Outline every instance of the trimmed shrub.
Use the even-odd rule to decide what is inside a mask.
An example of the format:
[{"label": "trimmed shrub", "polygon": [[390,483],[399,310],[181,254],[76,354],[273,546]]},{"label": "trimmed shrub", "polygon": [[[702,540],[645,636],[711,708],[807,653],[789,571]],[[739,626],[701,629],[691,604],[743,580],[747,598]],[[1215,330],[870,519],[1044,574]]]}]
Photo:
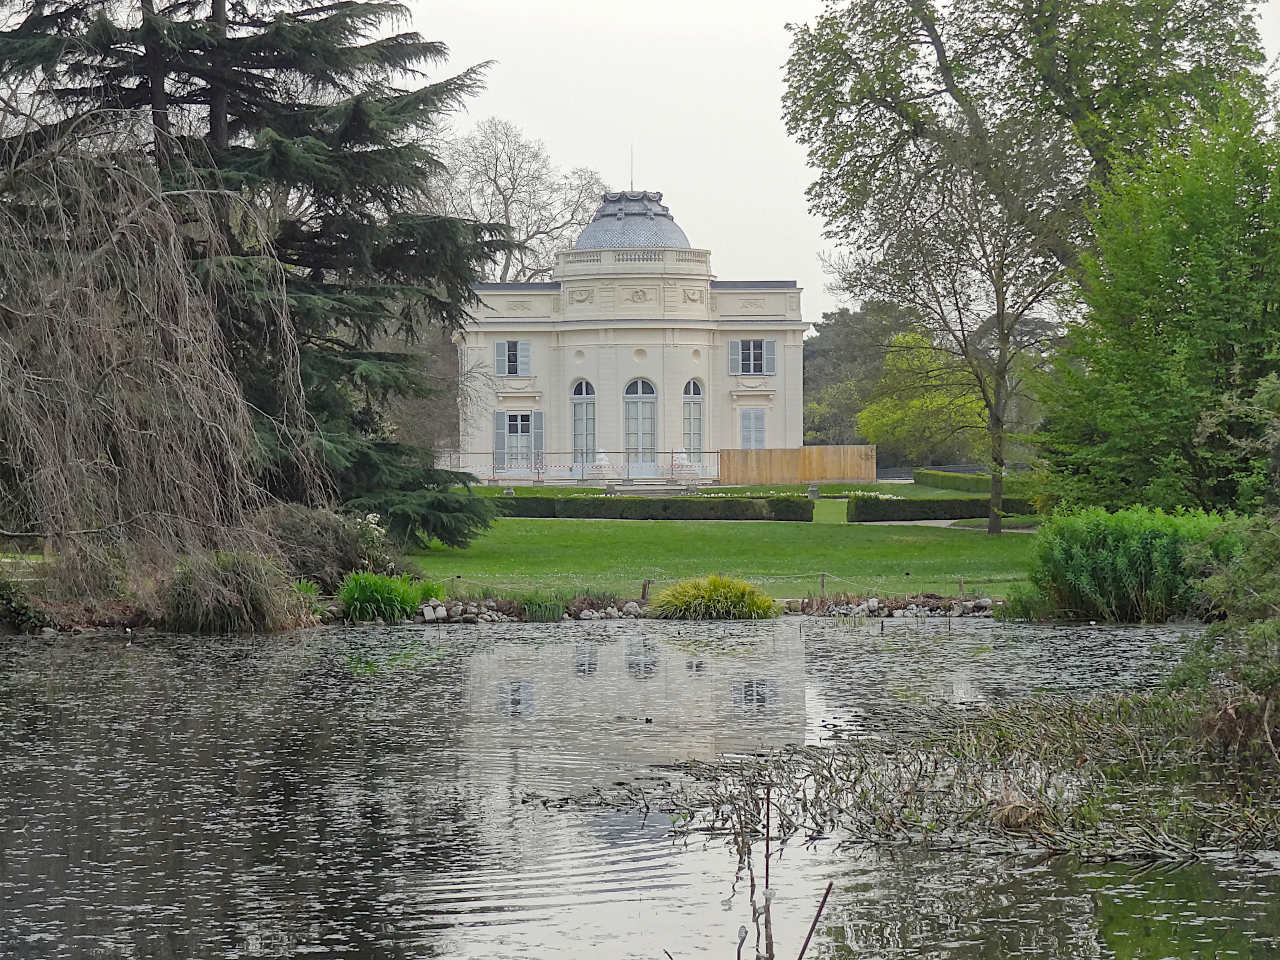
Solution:
[{"label": "trimmed shrub", "polygon": [[768,595],[757,587],[743,580],[715,575],[704,578],[681,581],[658,592],[646,608],[646,614],[654,618],[686,620],[752,620],[776,617],[780,611],[779,605]]},{"label": "trimmed shrub", "polygon": [[1093,619],[1111,622],[1161,622],[1190,615],[1201,602],[1194,582],[1209,564],[1235,550],[1236,539],[1216,536],[1224,523],[1221,517],[1200,511],[1169,514],[1157,509],[1134,507],[1111,514],[1098,507],[1056,514],[1045,521],[1037,534],[1030,578],[1031,590],[1016,591],[1004,608],[1007,616],[1040,618]]},{"label": "trimmed shrub", "polygon": [[812,522],[814,503],[803,497],[734,498],[726,497],[688,497],[666,498],[630,497],[565,497],[498,497],[496,501],[506,516],[594,519],[676,520],[775,520]]},{"label": "trimmed shrub", "polygon": [[188,558],[179,563],[173,577],[161,587],[159,622],[165,629],[177,632],[210,634],[271,632],[295,626],[306,615],[306,605],[283,569],[268,558],[245,552],[222,551],[211,554]]},{"label": "trimmed shrub", "polygon": [[389,623],[412,618],[426,600],[433,598],[443,601],[446,593],[442,584],[417,579],[408,575],[392,576],[369,573],[351,573],[346,576],[338,589],[337,598],[344,608],[349,619],[358,622],[381,619]]},{"label": "trimmed shrub", "polygon": [[361,571],[387,573],[395,569],[399,559],[376,516],[356,518],[325,509],[313,509],[298,504],[278,503],[263,511],[263,521],[293,572],[300,578],[314,581],[325,593],[332,593],[347,573]]},{"label": "trimmed shrub", "polygon": [[[915,484],[937,488],[989,494],[991,486],[991,475],[984,473],[968,474],[925,469],[913,470],[913,480]],[[1029,497],[1033,483],[1026,475],[1012,475],[1007,472],[1004,476],[1004,491],[1006,495],[1013,494],[1023,497]]]},{"label": "trimmed shrub", "polygon": [[[847,508],[847,522],[901,521],[934,519],[947,520],[978,518],[988,516],[988,501],[984,499],[918,499],[892,498],[870,495],[849,497]],[[1030,514],[1035,512],[1031,503],[1023,499],[1006,497],[1002,500],[1002,512],[1009,514]]]}]

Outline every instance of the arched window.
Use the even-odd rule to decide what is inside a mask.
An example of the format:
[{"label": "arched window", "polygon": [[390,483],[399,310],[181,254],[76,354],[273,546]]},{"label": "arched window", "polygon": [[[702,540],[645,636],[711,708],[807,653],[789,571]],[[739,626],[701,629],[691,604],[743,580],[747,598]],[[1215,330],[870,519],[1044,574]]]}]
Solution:
[{"label": "arched window", "polygon": [[573,461],[575,466],[583,466],[594,462],[596,451],[596,424],[595,391],[593,386],[588,380],[578,380],[571,389],[571,397]]},{"label": "arched window", "polygon": [[633,468],[644,470],[656,468],[656,391],[652,383],[643,379],[635,379],[628,383],[624,391],[624,436],[628,464]]},{"label": "arched window", "polygon": [[685,385],[683,391],[683,445],[690,463],[697,464],[702,463],[704,414],[703,403],[703,393],[701,385],[697,380],[689,380]]}]

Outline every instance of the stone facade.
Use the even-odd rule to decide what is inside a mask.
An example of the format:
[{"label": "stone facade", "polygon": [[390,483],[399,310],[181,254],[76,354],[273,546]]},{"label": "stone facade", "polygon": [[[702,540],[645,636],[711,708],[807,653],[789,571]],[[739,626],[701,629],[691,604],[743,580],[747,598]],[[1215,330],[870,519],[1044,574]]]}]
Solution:
[{"label": "stone facade", "polygon": [[800,291],[793,281],[718,281],[711,272],[709,251],[690,248],[656,192],[609,194],[573,249],[560,253],[552,282],[479,285],[483,303],[460,343],[460,465],[485,479],[661,477],[715,478],[720,448],[788,448],[802,445],[802,340],[806,325],[800,313]]}]

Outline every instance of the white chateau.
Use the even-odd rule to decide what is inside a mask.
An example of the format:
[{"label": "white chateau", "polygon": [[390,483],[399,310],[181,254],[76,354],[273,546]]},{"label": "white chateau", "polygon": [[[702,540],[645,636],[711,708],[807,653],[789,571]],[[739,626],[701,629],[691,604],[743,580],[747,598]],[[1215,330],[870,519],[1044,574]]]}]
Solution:
[{"label": "white chateau", "polygon": [[720,449],[795,448],[802,446],[802,341],[801,292],[794,281],[717,281],[711,272],[709,251],[692,248],[657,191],[609,192],[571,250],[559,253],[551,282],[479,284],[477,290],[483,302],[459,345],[464,400],[460,405],[460,467],[489,480],[644,478],[717,478]]}]

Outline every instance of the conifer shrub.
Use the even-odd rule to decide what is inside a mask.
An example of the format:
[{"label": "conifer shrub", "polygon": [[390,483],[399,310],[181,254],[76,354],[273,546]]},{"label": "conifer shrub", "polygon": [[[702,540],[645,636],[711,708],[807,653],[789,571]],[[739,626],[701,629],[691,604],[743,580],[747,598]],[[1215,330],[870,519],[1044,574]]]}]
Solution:
[{"label": "conifer shrub", "polygon": [[1210,563],[1235,549],[1236,539],[1216,537],[1223,524],[1223,518],[1199,510],[1171,514],[1144,507],[1134,507],[1112,513],[1097,507],[1055,514],[1042,524],[1037,534],[1030,578],[1031,589],[1016,590],[1006,606],[1006,616],[1034,618],[1091,619],[1110,622],[1162,622],[1199,612],[1203,602],[1195,582]]},{"label": "conifer shrub", "polygon": [[213,634],[273,632],[295,626],[307,614],[307,605],[281,566],[269,558],[243,551],[220,551],[186,558],[178,564],[173,575],[159,590],[159,611],[156,619],[162,627],[175,632]]},{"label": "conifer shrub", "polygon": [[779,605],[767,594],[754,585],[742,580],[718,575],[682,581],[658,591],[646,609],[646,615],[660,619],[697,620],[752,620],[776,617],[780,611]]},{"label": "conifer shrub", "polygon": [[552,518],[660,520],[768,520],[810,522],[813,516],[813,503],[805,497],[793,496],[753,497],[731,497],[704,495],[671,498],[607,496],[558,497],[552,496],[524,496],[492,498],[506,516]]},{"label": "conifer shrub", "polygon": [[433,598],[444,601],[445,591],[442,584],[405,575],[394,576],[358,572],[346,575],[336,595],[350,620],[358,622],[381,620],[390,623],[412,618],[426,600]]}]

